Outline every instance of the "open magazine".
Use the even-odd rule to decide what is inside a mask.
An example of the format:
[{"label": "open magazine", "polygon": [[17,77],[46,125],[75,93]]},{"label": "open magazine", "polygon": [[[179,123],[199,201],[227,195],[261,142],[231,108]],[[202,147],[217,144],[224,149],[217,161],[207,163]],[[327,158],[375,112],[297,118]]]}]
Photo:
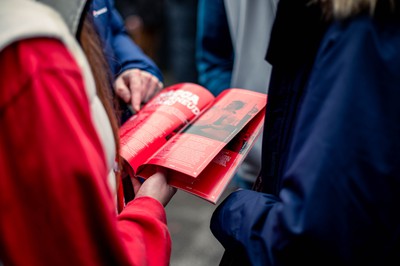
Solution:
[{"label": "open magazine", "polygon": [[131,174],[145,179],[152,175],[160,167],[166,169],[168,178],[168,183],[172,186],[195,195],[215,204],[218,200],[235,173],[238,166],[243,160],[260,134],[264,119],[267,95],[249,90],[232,88],[225,90],[215,98],[205,87],[191,83],[180,83],[164,89],[150,101],[136,114],[123,124],[120,129],[120,137],[121,145],[120,154]]}]

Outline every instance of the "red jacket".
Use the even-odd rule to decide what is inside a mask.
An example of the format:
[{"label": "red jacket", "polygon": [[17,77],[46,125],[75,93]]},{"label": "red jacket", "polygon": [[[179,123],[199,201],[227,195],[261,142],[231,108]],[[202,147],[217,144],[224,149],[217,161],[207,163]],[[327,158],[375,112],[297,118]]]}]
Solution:
[{"label": "red jacket", "polygon": [[72,58],[62,44],[57,41],[49,39],[31,39],[16,43],[3,50],[0,54],[0,191],[0,260],[6,265],[69,265],[168,265],[171,251],[171,242],[166,223],[166,216],[163,206],[157,201],[151,198],[140,198],[129,203],[120,215],[116,215],[114,203],[106,181],[107,169],[102,147],[91,120],[89,107],[80,71]]}]

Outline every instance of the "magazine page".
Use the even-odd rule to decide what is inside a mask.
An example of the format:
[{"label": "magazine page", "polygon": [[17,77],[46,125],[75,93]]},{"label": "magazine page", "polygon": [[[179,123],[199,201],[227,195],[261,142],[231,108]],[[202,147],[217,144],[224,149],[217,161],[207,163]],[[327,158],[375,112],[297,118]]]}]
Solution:
[{"label": "magazine page", "polygon": [[146,177],[155,171],[155,166],[161,166],[177,172],[169,175],[171,179],[189,183],[193,183],[202,172],[220,152],[244,127],[252,119],[265,108],[266,102],[266,94],[259,93],[242,89],[229,89],[220,94],[215,100],[213,105],[181,131],[179,132],[151,158],[148,161],[146,166],[142,166],[139,170],[140,175]]},{"label": "magazine page", "polygon": [[169,183],[173,186],[204,199],[215,205],[226,188],[236,172],[238,167],[242,162],[260,135],[263,127],[265,114],[265,109],[263,109],[236,136],[224,147],[201,173],[196,179],[191,179],[183,174],[181,177],[176,177],[181,173],[175,173]]},{"label": "magazine page", "polygon": [[125,161],[129,164],[135,174],[139,166],[144,163],[175,134],[191,121],[199,115],[203,109],[207,107],[214,100],[214,96],[205,88],[199,85],[191,83],[181,83],[165,88],[150,101],[136,114],[123,124],[120,129],[120,154]]}]

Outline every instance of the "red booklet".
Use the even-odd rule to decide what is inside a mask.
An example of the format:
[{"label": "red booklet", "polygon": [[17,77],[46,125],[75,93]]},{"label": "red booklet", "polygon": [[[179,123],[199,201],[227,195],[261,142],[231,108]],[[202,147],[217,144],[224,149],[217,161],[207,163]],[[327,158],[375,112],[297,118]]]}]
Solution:
[{"label": "red booklet", "polygon": [[143,107],[140,112],[133,116],[121,126],[120,131],[121,147],[120,154],[129,168],[130,173],[145,179],[152,175],[159,166],[167,170],[168,181],[170,185],[199,197],[215,204],[234,175],[239,165],[243,160],[253,145],[256,138],[260,135],[264,120],[267,95],[249,90],[233,88],[225,90],[215,98],[205,87],[191,83],[180,83],[164,89]]}]

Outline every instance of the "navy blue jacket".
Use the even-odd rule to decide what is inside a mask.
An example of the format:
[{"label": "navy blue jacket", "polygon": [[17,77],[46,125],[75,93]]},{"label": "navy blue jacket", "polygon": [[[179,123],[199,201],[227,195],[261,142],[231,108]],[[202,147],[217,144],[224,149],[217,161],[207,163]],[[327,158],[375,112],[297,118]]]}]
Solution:
[{"label": "navy blue jacket", "polygon": [[[228,252],[236,254],[241,260],[253,265],[291,265],[295,264],[316,265],[394,265],[400,263],[400,216],[397,211],[400,196],[400,19],[381,18],[373,19],[366,16],[360,16],[343,23],[335,22],[330,25],[325,34],[321,34],[322,42],[315,38],[314,59],[312,49],[299,55],[294,54],[295,63],[284,65],[284,58],[271,63],[276,66],[269,92],[274,91],[274,98],[269,97],[268,103],[273,114],[267,112],[265,145],[270,144],[268,136],[278,136],[279,143],[275,146],[276,158],[263,152],[263,163],[270,166],[262,172],[260,189],[271,194],[245,190],[232,193],[214,212],[211,222],[211,230]],[[275,115],[274,124],[267,116]],[[320,29],[314,28],[314,38]],[[272,182],[269,177],[277,177]],[[306,51],[310,46],[304,45]]]},{"label": "navy blue jacket", "polygon": [[119,13],[115,8],[113,0],[93,0],[91,7],[91,12],[93,12],[95,25],[102,40],[104,41],[106,57],[109,63],[115,77],[119,74],[128,69],[137,68],[148,72],[154,75],[162,82],[163,80],[162,73],[153,61],[135,44],[127,33],[125,29],[123,20]]}]

